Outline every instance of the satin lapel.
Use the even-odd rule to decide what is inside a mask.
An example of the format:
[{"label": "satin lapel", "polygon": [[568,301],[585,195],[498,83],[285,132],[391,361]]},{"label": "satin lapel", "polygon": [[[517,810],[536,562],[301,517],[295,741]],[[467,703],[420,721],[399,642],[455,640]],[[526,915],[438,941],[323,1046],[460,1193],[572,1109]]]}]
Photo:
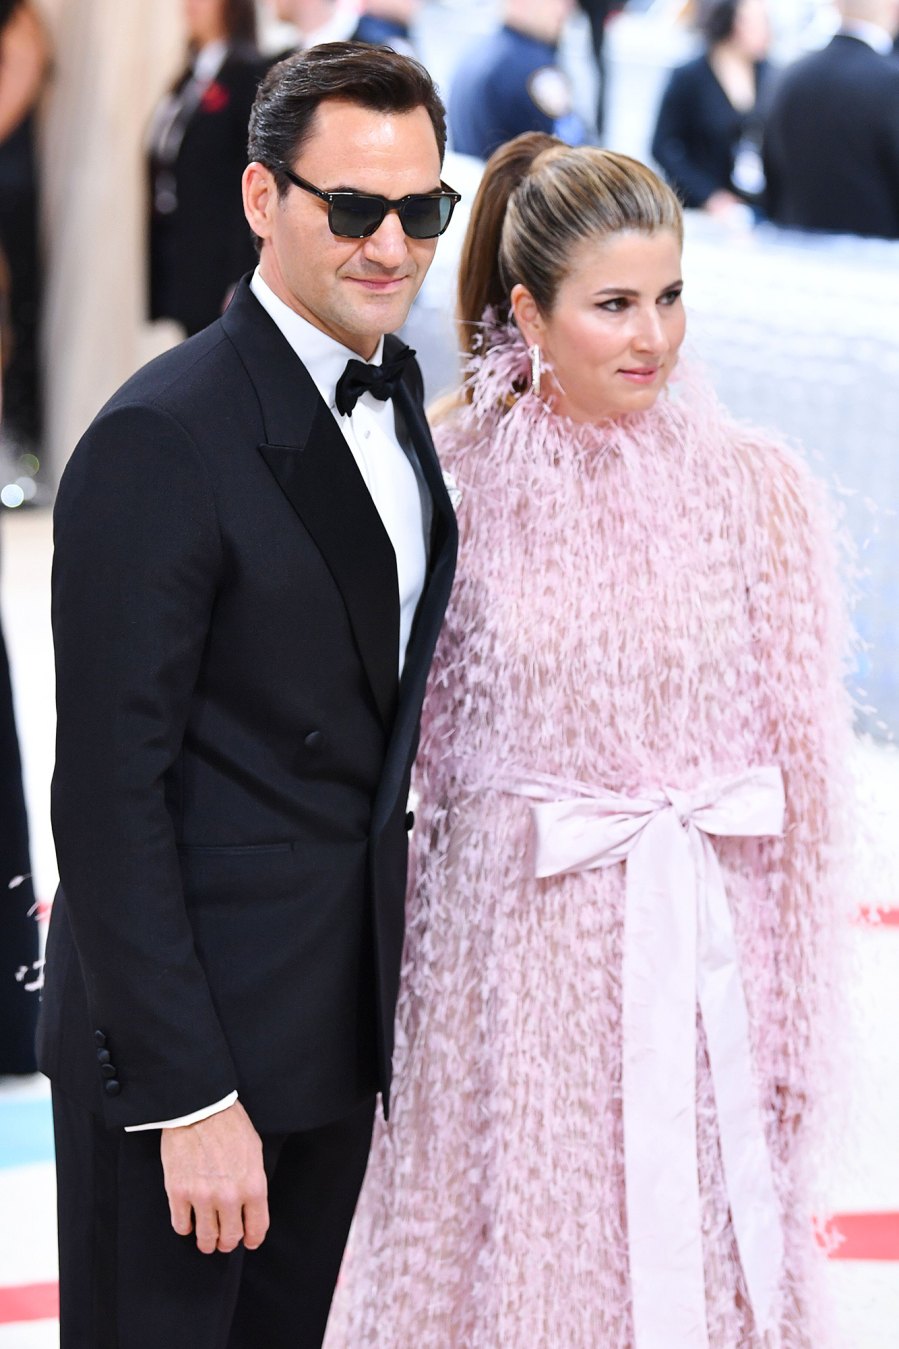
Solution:
[{"label": "satin lapel", "polygon": [[418,727],[428,674],[451,590],[455,570],[458,536],[456,521],[423,410],[416,396],[403,383],[395,396],[409,431],[434,503],[431,556],[428,574],[406,655],[397,713],[373,816],[373,831],[380,829],[395,807],[398,792],[402,789]]},{"label": "satin lapel", "polygon": [[430,553],[433,570],[450,534],[455,536],[456,522],[423,408],[404,381],[399,387],[394,399],[404,420],[418,458],[433,504],[432,532]]},{"label": "satin lapel", "polygon": [[260,445],[260,452],[322,554],[343,598],[383,724],[388,727],[393,719],[398,689],[399,609],[395,553],[366,486],[329,409],[321,401],[304,447]]},{"label": "satin lapel", "polygon": [[393,722],[398,694],[399,604],[394,550],[346,441],[302,363],[252,295],[244,279],[222,321],[258,393],[267,440],[258,446],[260,453],[322,555],[341,594],[380,717],[387,728]]}]

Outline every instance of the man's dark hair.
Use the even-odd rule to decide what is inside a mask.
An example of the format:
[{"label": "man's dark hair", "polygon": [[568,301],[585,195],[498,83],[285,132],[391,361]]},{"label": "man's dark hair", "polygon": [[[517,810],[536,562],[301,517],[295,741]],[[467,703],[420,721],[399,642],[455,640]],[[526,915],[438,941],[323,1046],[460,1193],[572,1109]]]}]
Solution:
[{"label": "man's dark hair", "polygon": [[419,63],[388,48],[352,42],[322,44],[287,58],[271,68],[258,90],[249,121],[248,160],[260,162],[272,171],[281,197],[291,185],[281,169],[292,164],[312,132],[317,107],[325,100],[340,100],[379,112],[406,113],[424,106],[431,120],[442,164],[446,140],[445,108],[428,71]]}]

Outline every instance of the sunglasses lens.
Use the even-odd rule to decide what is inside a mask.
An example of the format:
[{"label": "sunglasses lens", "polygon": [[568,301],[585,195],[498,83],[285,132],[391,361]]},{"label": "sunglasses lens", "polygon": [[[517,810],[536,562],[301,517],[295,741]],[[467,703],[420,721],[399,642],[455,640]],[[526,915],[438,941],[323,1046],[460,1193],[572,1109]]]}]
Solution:
[{"label": "sunglasses lens", "polygon": [[448,221],[450,202],[444,197],[414,196],[405,202],[400,212],[401,221],[405,232],[410,238],[423,239],[433,238],[440,234]]},{"label": "sunglasses lens", "polygon": [[332,233],[341,237],[360,238],[370,236],[381,223],[385,214],[384,204],[379,199],[348,193],[335,199],[330,206],[329,223]]},{"label": "sunglasses lens", "polygon": [[[368,237],[378,229],[385,217],[387,207],[383,199],[352,193],[334,194],[329,211],[329,223],[332,233],[340,237],[353,238]],[[436,237],[444,231],[452,215],[455,202],[449,195],[413,195],[408,198],[399,209],[402,226],[408,238],[427,239]]]}]

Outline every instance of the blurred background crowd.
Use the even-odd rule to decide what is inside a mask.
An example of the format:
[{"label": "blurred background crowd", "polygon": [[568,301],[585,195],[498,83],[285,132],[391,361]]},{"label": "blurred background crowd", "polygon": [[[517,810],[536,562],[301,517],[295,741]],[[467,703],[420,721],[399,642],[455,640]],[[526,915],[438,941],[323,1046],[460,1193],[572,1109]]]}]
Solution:
[{"label": "blurred background crowd", "polygon": [[[72,446],[108,395],[146,359],[213,321],[255,256],[239,199],[247,121],[257,83],[271,63],[298,47],[354,37],[416,53],[436,78],[449,109],[450,150],[444,176],[464,197],[404,333],[419,354],[431,400],[453,385],[458,371],[453,316],[455,274],[466,214],[486,158],[498,144],[526,129],[550,130],[571,143],[602,143],[656,165],[689,208],[684,271],[691,340],[731,409],[801,442],[840,498],[857,594],[860,666],[852,675],[861,729],[888,745],[899,725],[899,654],[895,512],[899,498],[899,0],[626,0],[462,0],[156,0],[149,6],[110,0],[0,0],[0,344],[3,396],[0,441],[0,518],[48,504]],[[23,878],[14,901],[22,923],[32,909],[24,801],[17,785],[3,807],[1,874]],[[19,783],[15,738],[5,729],[3,783]],[[0,649],[0,720],[11,727],[11,701]]]},{"label": "blurred background crowd", "polygon": [[[818,245],[821,290],[830,272],[847,264],[889,270],[894,250],[833,245],[847,237],[899,240],[899,0],[650,0],[497,0],[158,0],[151,6],[122,5],[115,0],[0,0],[0,292],[3,308],[3,503],[9,508],[51,489],[74,442],[104,399],[148,353],[202,327],[219,313],[230,286],[254,261],[236,187],[244,160],[246,120],[256,84],[268,63],[297,46],[350,37],[414,50],[435,75],[450,109],[450,139],[461,189],[469,198],[481,163],[499,143],[526,129],[551,130],[570,142],[593,140],[644,159],[661,169],[705,226],[705,237],[742,245],[753,232],[769,247]],[[448,324],[453,304],[446,286],[463,226],[456,222],[442,252],[439,306]],[[722,295],[719,309],[738,319],[733,298]]]}]

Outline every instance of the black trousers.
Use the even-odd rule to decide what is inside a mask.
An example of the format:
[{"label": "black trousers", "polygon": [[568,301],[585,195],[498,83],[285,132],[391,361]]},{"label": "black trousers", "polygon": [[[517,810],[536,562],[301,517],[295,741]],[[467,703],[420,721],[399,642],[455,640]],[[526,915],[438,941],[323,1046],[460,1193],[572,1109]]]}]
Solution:
[{"label": "black trousers", "polygon": [[100,1120],[53,1087],[53,1103],[57,1158],[61,1321],[60,1349],[320,1349],[347,1236],[367,1163],[374,1115],[373,1099],[344,1119],[306,1132],[263,1136],[271,1225],[263,1245],[257,1250],[201,1255],[193,1238],[179,1237],[171,1227],[159,1151],[158,1131],[135,1133],[105,1129]]}]

